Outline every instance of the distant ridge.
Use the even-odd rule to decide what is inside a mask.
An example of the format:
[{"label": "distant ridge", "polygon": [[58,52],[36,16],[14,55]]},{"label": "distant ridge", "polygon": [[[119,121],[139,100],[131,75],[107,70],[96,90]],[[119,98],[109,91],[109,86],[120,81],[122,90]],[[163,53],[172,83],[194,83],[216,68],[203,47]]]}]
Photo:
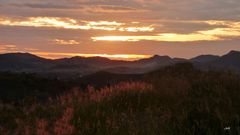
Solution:
[{"label": "distant ridge", "polygon": [[233,69],[240,72],[240,51],[231,51],[225,55],[221,56],[211,55],[201,55],[191,59],[172,58],[168,56],[163,56],[155,55],[149,58],[132,61],[115,60],[111,60],[107,58],[101,57],[88,57],[90,58],[76,56],[71,58],[65,58],[53,60],[42,58],[32,54],[28,53],[16,53],[0,54],[0,71],[25,72],[47,74],[52,74],[64,76],[67,75],[71,76],[74,75],[79,76],[94,73],[100,71],[104,71],[116,73],[137,74],[149,72],[157,69],[162,67],[178,63],[187,62],[195,63],[196,66],[207,68],[209,67],[212,69]]},{"label": "distant ridge", "polygon": [[212,66],[211,67],[223,69],[225,68],[226,69],[233,69],[239,72],[240,70],[240,51],[230,51],[230,52],[216,60],[211,63],[208,63]]},{"label": "distant ridge", "polygon": [[220,58],[220,56],[214,55],[202,55],[195,57],[189,60],[193,62],[197,62],[204,63],[214,61]]},{"label": "distant ridge", "polygon": [[3,71],[10,71],[31,72],[35,72],[40,70],[44,70],[46,65],[51,64],[51,60],[39,57],[35,55],[28,53],[9,53],[7,54],[1,54],[0,57],[0,70]]}]

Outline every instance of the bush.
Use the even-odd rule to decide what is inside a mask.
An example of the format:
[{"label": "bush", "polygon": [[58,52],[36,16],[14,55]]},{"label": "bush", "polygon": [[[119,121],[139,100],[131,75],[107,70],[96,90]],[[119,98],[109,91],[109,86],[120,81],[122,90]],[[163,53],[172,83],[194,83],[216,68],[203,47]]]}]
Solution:
[{"label": "bush", "polygon": [[229,72],[200,71],[195,69],[190,65],[186,64],[179,65],[170,67],[144,75],[145,81],[124,82],[98,89],[88,86],[84,91],[76,88],[61,95],[56,98],[49,98],[47,102],[39,102],[37,99],[33,100],[26,100],[20,104],[1,103],[0,108],[0,133],[10,135],[14,134],[27,135],[27,134],[46,135],[54,134],[59,135],[104,135],[108,134],[119,135],[147,135],[145,134],[156,135],[160,134],[167,135],[217,135],[240,134],[240,80],[239,76]]}]

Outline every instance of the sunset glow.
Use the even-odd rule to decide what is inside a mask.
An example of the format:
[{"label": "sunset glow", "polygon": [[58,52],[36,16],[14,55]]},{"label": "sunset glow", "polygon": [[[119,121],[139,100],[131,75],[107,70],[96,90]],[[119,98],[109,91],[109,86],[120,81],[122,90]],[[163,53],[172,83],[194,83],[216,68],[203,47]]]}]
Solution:
[{"label": "sunset glow", "polygon": [[231,25],[231,28],[217,28],[209,30],[199,31],[195,33],[186,34],[168,33],[164,33],[156,35],[135,36],[110,36],[92,37],[93,42],[94,41],[124,41],[135,42],[145,40],[152,41],[156,41],[175,42],[183,42],[202,41],[212,41],[223,40],[227,37],[239,37],[240,35],[240,28],[238,23],[234,25]]},{"label": "sunset glow", "polygon": [[221,135],[240,134],[240,19],[240,0],[0,0],[0,135],[128,135],[171,135],[175,134],[184,135]]},{"label": "sunset glow", "polygon": [[[237,0],[225,1],[214,0],[208,1],[195,1],[187,0],[183,2],[178,0],[169,1],[165,0],[130,0],[126,1],[106,0],[69,0],[57,0],[59,1],[47,0],[43,1],[39,0],[26,0],[22,1],[12,0],[3,0],[0,4],[0,45],[11,45],[16,46],[13,48],[0,46],[1,53],[24,51],[25,52],[30,52],[35,49],[39,52],[53,53],[78,54],[99,54],[104,57],[113,57],[112,55],[124,54],[122,57],[126,54],[135,54],[141,56],[145,54],[156,55],[168,55],[175,57],[189,58],[197,55],[206,54],[222,55],[231,50],[240,50],[239,41],[240,43],[240,34],[239,3]],[[110,56],[101,54],[111,54]],[[123,58],[128,60],[128,57]]]},{"label": "sunset glow", "polygon": [[88,54],[72,53],[59,53],[43,52],[31,52],[34,54],[47,58],[53,59],[65,57],[72,57],[77,56],[89,58],[87,57],[103,57],[108,58],[114,60],[124,60],[131,61],[140,59],[147,58],[151,57],[151,55],[146,55],[130,54]]},{"label": "sunset glow", "polygon": [[154,36],[109,36],[97,37],[93,37],[91,38],[95,41],[124,41],[135,42],[145,40],[154,41],[158,41],[175,42],[182,42],[199,41],[208,41],[215,40],[219,40],[221,39],[213,35],[195,34],[183,35],[185,34],[179,34],[167,33],[165,34],[161,34]]},{"label": "sunset glow", "polygon": [[97,22],[91,21],[78,21],[74,19],[67,18],[51,17],[29,17],[31,18],[18,19],[4,18],[0,18],[0,25],[9,26],[14,26],[33,27],[42,27],[57,28],[70,29],[89,30],[96,30],[115,31],[119,31],[138,32],[153,31],[154,29],[153,27],[149,26],[129,26],[125,23],[122,23],[114,21],[95,21]]}]

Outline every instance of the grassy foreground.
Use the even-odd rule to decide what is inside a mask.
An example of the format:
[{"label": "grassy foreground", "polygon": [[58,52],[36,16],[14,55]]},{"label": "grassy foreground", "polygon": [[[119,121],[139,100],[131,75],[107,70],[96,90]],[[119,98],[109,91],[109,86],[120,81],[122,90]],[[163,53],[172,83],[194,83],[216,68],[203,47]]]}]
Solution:
[{"label": "grassy foreground", "polygon": [[50,99],[43,103],[36,100],[27,99],[18,104],[4,103],[0,104],[0,134],[3,135],[160,135],[226,135],[231,134],[233,135],[240,134],[240,77],[230,72],[215,72],[211,71],[205,72],[194,69],[191,64],[181,64],[169,67],[144,75],[145,81],[124,82],[97,90],[90,86],[84,91],[77,88],[65,93],[55,99]]}]

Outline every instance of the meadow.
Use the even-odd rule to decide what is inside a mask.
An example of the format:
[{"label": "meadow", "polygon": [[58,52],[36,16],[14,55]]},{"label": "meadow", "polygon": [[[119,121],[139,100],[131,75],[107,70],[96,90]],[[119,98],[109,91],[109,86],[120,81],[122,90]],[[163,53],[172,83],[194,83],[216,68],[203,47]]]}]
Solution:
[{"label": "meadow", "polygon": [[25,98],[17,102],[4,102],[0,103],[0,131],[1,135],[235,135],[240,134],[240,76],[232,71],[201,71],[194,68],[192,64],[187,63],[183,63],[157,70],[147,74],[142,75],[141,79],[129,81],[121,81],[117,83],[98,88],[89,85],[85,88],[75,87],[61,93],[53,97],[49,96],[48,99],[40,100],[31,95],[33,98]]}]

